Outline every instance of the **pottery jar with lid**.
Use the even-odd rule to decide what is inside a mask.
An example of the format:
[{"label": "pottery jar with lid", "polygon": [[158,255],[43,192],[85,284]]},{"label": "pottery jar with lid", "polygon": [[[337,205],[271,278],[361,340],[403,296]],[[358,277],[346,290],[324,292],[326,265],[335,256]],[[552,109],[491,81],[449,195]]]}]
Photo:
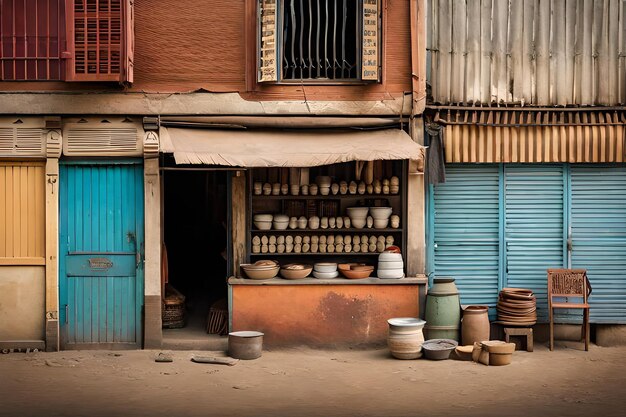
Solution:
[{"label": "pottery jar with lid", "polygon": [[433,285],[429,290],[426,298],[425,317],[427,324],[425,327],[425,331],[427,339],[451,339],[459,342],[460,318],[461,313],[459,292],[454,282],[454,278],[444,277],[433,279]]}]

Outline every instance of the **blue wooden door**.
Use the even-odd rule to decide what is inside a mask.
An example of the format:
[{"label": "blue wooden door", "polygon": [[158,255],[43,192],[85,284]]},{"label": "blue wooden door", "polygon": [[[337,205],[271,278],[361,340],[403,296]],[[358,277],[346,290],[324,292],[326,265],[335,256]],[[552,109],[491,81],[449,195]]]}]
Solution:
[{"label": "blue wooden door", "polygon": [[110,348],[141,347],[142,331],[141,314],[143,302],[143,264],[142,257],[144,233],[143,210],[143,167],[139,162],[120,162],[63,164],[60,169],[60,245],[60,314],[63,348]]}]

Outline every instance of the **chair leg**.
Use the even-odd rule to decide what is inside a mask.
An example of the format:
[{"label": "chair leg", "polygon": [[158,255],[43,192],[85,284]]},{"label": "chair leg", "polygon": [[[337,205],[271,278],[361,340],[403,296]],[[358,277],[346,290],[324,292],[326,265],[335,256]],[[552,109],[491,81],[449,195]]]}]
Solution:
[{"label": "chair leg", "polygon": [[589,309],[584,309],[584,316],[585,336],[585,351],[589,351],[590,336],[590,332],[589,313]]},{"label": "chair leg", "polygon": [[553,351],[554,347],[554,330],[553,311],[551,307],[549,312],[550,328],[550,343],[549,345],[550,351]]}]

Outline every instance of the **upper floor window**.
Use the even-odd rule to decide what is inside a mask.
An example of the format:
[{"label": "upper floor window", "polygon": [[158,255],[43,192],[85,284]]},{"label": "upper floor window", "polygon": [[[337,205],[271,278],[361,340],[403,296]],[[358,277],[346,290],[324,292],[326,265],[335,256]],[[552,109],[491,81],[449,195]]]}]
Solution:
[{"label": "upper floor window", "polygon": [[289,82],[328,83],[378,81],[380,74],[380,15],[379,0],[259,0],[259,59],[258,82]]},{"label": "upper floor window", "polygon": [[0,80],[25,81],[49,80],[72,81],[105,81],[132,82],[133,30],[133,6],[131,0],[39,0],[32,2],[21,0],[0,0]]}]

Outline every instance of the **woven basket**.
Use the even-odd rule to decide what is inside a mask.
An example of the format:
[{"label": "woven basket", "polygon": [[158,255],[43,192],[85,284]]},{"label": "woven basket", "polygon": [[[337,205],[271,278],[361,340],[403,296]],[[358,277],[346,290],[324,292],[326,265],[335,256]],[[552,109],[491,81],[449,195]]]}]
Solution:
[{"label": "woven basket", "polygon": [[162,311],[162,328],[181,328],[185,326],[185,296],[183,295],[170,285],[168,284],[166,288],[166,295],[163,302]]},{"label": "woven basket", "polygon": [[225,299],[221,299],[214,303],[210,308],[209,313],[207,319],[207,333],[210,334],[226,335],[228,332],[228,312],[227,303]]}]

